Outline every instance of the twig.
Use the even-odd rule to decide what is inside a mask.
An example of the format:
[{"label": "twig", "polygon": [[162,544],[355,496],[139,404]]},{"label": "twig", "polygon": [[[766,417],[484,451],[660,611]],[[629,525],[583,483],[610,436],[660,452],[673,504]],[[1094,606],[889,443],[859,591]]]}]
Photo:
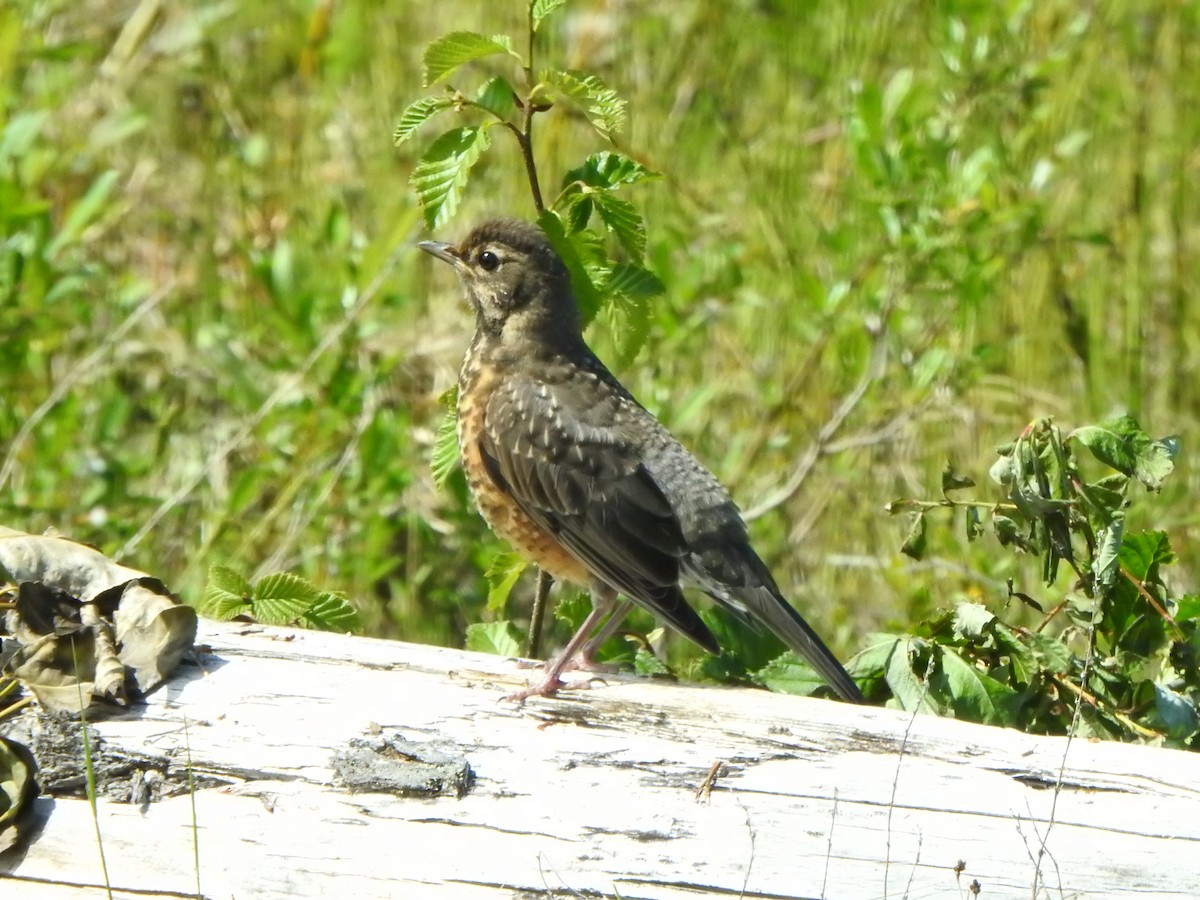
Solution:
[{"label": "twig", "polygon": [[799,463],[785,484],[744,514],[744,519],[750,521],[759,517],[783,504],[798,491],[833,438],[862,399],[871,385],[882,377],[887,357],[886,328],[882,325],[872,330],[873,346],[870,361],[854,388],[843,398],[803,454]]}]

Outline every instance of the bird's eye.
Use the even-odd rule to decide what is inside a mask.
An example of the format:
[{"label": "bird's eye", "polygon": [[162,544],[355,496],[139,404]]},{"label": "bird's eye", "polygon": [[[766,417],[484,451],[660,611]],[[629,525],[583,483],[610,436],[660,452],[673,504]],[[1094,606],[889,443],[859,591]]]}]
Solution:
[{"label": "bird's eye", "polygon": [[487,271],[493,271],[500,265],[500,259],[497,254],[490,250],[484,250],[479,254],[478,261],[480,266]]}]

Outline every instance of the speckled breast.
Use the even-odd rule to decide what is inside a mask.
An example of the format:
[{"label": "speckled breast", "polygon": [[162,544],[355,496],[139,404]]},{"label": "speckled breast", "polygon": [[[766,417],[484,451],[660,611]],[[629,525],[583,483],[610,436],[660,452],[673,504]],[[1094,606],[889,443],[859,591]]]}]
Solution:
[{"label": "speckled breast", "polygon": [[557,540],[526,515],[504,489],[493,481],[483,461],[480,442],[484,436],[486,405],[501,376],[494,371],[473,363],[469,355],[460,374],[457,416],[457,433],[466,479],[475,504],[491,529],[524,556],[557,579],[588,587],[592,579],[586,567],[561,547]]}]

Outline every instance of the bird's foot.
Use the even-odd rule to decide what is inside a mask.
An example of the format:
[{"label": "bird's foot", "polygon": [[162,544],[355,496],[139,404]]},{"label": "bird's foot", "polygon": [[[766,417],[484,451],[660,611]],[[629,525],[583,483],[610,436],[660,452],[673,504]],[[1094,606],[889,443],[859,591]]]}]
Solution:
[{"label": "bird's foot", "polygon": [[[601,663],[584,654],[577,654],[566,660],[557,659],[547,663],[522,660],[517,665],[522,668],[545,668],[546,674],[543,679],[525,690],[503,697],[507,701],[522,703],[531,697],[549,697],[561,690],[584,690],[606,683],[599,675],[614,673],[619,670],[616,665]],[[595,673],[595,677],[567,682],[561,678],[562,673],[572,671]]]}]

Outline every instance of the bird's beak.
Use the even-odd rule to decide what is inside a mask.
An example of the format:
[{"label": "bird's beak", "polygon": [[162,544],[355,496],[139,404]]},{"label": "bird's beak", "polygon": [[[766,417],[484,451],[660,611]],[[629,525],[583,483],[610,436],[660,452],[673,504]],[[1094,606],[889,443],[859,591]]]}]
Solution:
[{"label": "bird's beak", "polygon": [[450,264],[456,268],[462,264],[462,258],[456,253],[453,245],[445,242],[429,241],[422,241],[417,244],[418,247],[428,253]]}]

